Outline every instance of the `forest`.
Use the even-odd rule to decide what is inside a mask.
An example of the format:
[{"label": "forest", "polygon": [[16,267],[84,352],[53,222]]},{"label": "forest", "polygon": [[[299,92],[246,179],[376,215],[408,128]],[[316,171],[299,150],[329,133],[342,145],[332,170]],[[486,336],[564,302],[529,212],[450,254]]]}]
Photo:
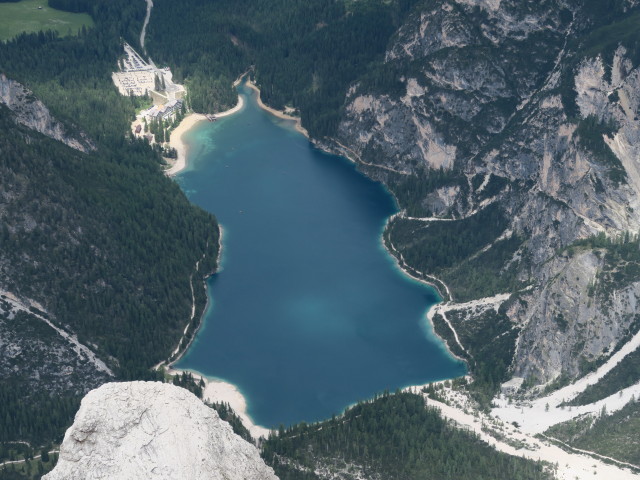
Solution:
[{"label": "forest", "polygon": [[640,379],[640,350],[636,350],[625,357],[609,372],[601,379],[597,383],[590,385],[582,392],[572,400],[566,403],[566,405],[586,405],[603,399],[637,383]]},{"label": "forest", "polygon": [[417,270],[434,275],[445,282],[451,290],[456,301],[462,302],[510,291],[514,291],[523,286],[516,278],[518,262],[512,262],[507,269],[503,267],[523,244],[523,239],[516,234],[504,238],[500,237],[508,225],[508,219],[497,202],[465,218],[452,221],[432,221],[428,222],[399,218],[393,220],[385,232],[385,240],[392,243],[393,247],[401,251],[406,262]]},{"label": "forest", "polygon": [[[96,21],[95,28],[83,30],[80,35],[61,38],[54,33],[21,34],[13,40],[0,45],[0,72],[30,88],[50,109],[55,118],[65,123],[70,136],[85,134],[98,148],[86,155],[16,124],[13,113],[4,107],[0,108],[0,171],[3,179],[0,189],[0,283],[14,294],[41,302],[53,322],[76,333],[80,341],[92,345],[120,379],[158,379],[149,367],[167,358],[176,345],[191,314],[192,284],[199,313],[206,301],[202,280],[215,269],[219,235],[214,217],[189,203],[177,184],[163,174],[164,161],[148,144],[126,136],[137,105],[134,99],[120,96],[110,81],[124,38],[134,42],[139,35],[145,4],[123,0],[69,1],[59,0],[55,7],[89,11]],[[60,439],[84,392],[72,387],[63,396],[51,397],[44,382],[36,391],[13,385],[5,378],[0,383],[0,418],[11,419],[1,423],[0,441],[29,438],[41,442]]]},{"label": "forest", "polygon": [[319,468],[348,475],[341,478],[369,478],[402,479],[475,480],[503,478],[514,480],[554,478],[544,464],[530,461],[498,452],[479,439],[475,434],[459,429],[441,417],[437,410],[429,407],[422,396],[406,392],[393,394],[386,393],[370,401],[360,403],[350,408],[341,416],[315,424],[299,424],[287,428],[281,427],[278,433],[269,438],[263,445],[263,458],[271,465],[281,480],[311,480],[320,478],[312,472]]},{"label": "forest", "polygon": [[492,398],[499,392],[500,384],[509,379],[509,367],[515,351],[515,342],[519,332],[519,328],[514,328],[506,314],[507,309],[517,298],[506,300],[497,311],[489,309],[480,314],[471,314],[464,310],[450,310],[446,312],[447,319],[459,335],[459,339],[466,351],[460,349],[450,328],[440,313],[436,313],[433,317],[434,328],[445,341],[452,352],[461,358],[465,359],[474,377],[474,381],[467,386],[468,391],[482,409],[489,410]]},{"label": "forest", "polygon": [[[633,397],[624,407],[614,413],[608,413],[605,408],[599,414],[581,416],[569,421],[555,425],[546,431],[546,435],[569,444],[573,447],[591,451],[636,465],[640,464],[640,449],[638,449],[638,437],[637,433],[640,428],[640,401]],[[637,468],[635,473],[640,473]]]},{"label": "forest", "polygon": [[291,106],[300,112],[303,126],[317,139],[335,132],[349,84],[369,69],[375,70],[376,63],[380,61],[391,36],[417,0],[404,0],[355,2],[324,0],[309,2],[298,0],[262,0],[218,1],[188,0],[181,2],[180,15],[175,14],[175,3],[170,0],[155,1],[147,40],[149,53],[158,63],[171,65],[178,79],[184,79],[190,90],[190,101],[194,110],[203,113],[223,110],[235,104],[236,95],[230,87],[234,79],[251,67],[266,103],[276,108]]}]

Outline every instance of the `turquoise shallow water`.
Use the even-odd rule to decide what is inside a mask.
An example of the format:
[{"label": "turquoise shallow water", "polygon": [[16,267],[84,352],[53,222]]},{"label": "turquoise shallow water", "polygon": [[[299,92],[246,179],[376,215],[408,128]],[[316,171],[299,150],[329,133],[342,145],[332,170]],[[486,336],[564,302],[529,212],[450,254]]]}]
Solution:
[{"label": "turquoise shallow water", "polygon": [[452,358],[425,323],[426,310],[439,299],[433,290],[403,275],[380,242],[386,218],[395,212],[394,200],[382,187],[359,174],[348,160],[319,152],[287,122],[260,110],[250,89],[239,87],[246,104],[240,112],[212,123],[203,121],[185,136],[190,149],[188,167],[176,179],[192,201],[216,215],[224,230],[221,270],[208,281],[210,304],[196,341],[176,367],[193,370],[234,383],[247,398],[248,412],[256,424],[270,427],[302,421],[320,420],[341,412],[346,406],[380,392],[465,374],[464,364]]}]

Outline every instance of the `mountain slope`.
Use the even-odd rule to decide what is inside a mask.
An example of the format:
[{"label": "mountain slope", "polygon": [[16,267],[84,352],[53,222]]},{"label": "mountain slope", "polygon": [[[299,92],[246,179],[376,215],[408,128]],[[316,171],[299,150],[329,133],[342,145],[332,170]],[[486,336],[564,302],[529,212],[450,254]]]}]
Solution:
[{"label": "mountain slope", "polygon": [[[334,137],[321,140],[322,145],[366,163],[362,170],[386,183],[396,195],[403,210],[388,227],[387,243],[413,270],[435,275],[447,284],[454,300],[462,302],[503,293],[514,293],[504,312],[509,321],[495,336],[514,328],[520,331],[513,345],[512,375],[526,378],[530,385],[579,376],[593,363],[607,358],[632,327],[640,277],[632,273],[615,286],[602,278],[602,270],[617,268],[606,263],[608,249],[566,249],[576,242],[603,233],[624,242],[624,231],[636,232],[640,226],[637,173],[638,98],[637,13],[632,2],[618,2],[600,18],[582,2],[459,2],[431,1],[415,12],[398,31],[379,70],[394,72],[394,87],[355,81],[348,95],[341,123]],[[462,305],[452,326],[465,332],[476,319]],[[435,324],[444,336],[449,336],[442,325]],[[506,370],[495,382],[507,379]],[[456,305],[448,305],[451,317]]]},{"label": "mountain slope", "polygon": [[[219,233],[213,216],[190,204],[178,186],[163,174],[161,156],[146,143],[125,137],[137,100],[119,96],[110,81],[110,71],[116,64],[122,34],[126,35],[136,17],[129,2],[92,2],[97,27],[76,37],[59,38],[51,34],[24,35],[0,46],[0,186],[0,348],[2,352],[0,367],[0,418],[7,419],[0,429],[0,441],[27,440],[37,445],[59,438],[84,392],[112,379],[156,378],[149,368],[173,354],[185,331],[192,336],[207,298],[201,281],[215,268]],[[196,321],[190,321],[194,307]]]}]

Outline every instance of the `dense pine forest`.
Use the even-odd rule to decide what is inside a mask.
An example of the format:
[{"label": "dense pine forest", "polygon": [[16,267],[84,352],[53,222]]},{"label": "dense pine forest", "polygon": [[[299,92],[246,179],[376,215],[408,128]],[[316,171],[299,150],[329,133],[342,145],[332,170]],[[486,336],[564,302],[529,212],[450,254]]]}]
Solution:
[{"label": "dense pine forest", "polygon": [[[575,448],[593,451],[637,466],[640,462],[640,449],[638,449],[638,430],[640,426],[640,401],[633,399],[621,409],[613,413],[607,413],[605,408],[598,416],[586,415],[578,417],[572,420],[555,425],[544,433],[548,436],[569,444]],[[636,473],[640,472],[637,468]]]},{"label": "dense pine forest", "polygon": [[334,134],[349,84],[366,72],[365,80],[370,83],[394,83],[394,78],[379,77],[376,67],[381,60],[390,38],[417,0],[405,0],[356,2],[325,0],[310,2],[299,0],[258,1],[252,0],[211,2],[202,0],[188,0],[180,4],[178,15],[176,2],[161,0],[155,2],[152,19],[149,28],[148,51],[157,62],[166,63],[176,69],[177,78],[185,80],[190,89],[193,110],[204,112],[219,111],[235,103],[236,95],[229,87],[235,78],[252,66],[257,83],[262,86],[262,99],[275,108],[290,106],[300,111],[303,124],[314,137]]},{"label": "dense pine forest", "polygon": [[369,402],[361,403],[347,410],[344,415],[316,424],[301,424],[287,428],[282,427],[278,433],[267,440],[263,447],[263,456],[282,480],[311,480],[320,478],[313,472],[319,470],[342,474],[341,478],[418,479],[458,480],[469,479],[474,480],[504,478],[514,480],[554,478],[544,465],[497,452],[471,433],[460,430],[441,417],[435,409],[429,408],[422,396],[409,393],[397,393],[393,395],[385,394]]},{"label": "dense pine forest", "polygon": [[[23,34],[0,46],[0,73],[27,86],[67,128],[69,135],[87,138],[97,149],[84,154],[15,123],[14,114],[2,105],[0,109],[0,258],[0,286],[18,297],[40,302],[52,322],[78,335],[78,339],[95,349],[119,380],[160,378],[149,367],[167,358],[176,345],[191,315],[193,288],[199,313],[206,302],[202,281],[215,267],[218,244],[215,217],[190,204],[176,183],[163,175],[163,159],[148,144],[131,138],[127,134],[136,106],[136,99],[120,96],[110,80],[122,51],[121,40],[137,41],[144,16],[145,2],[52,0],[52,6],[73,11],[88,11],[96,21],[96,28],[62,38],[52,33]],[[86,377],[77,384],[56,387],[56,393],[50,398],[49,386],[29,370],[41,366],[21,363],[21,370],[0,380],[0,419],[0,441],[27,440],[40,444],[53,440],[59,441],[85,391],[105,379]]]}]

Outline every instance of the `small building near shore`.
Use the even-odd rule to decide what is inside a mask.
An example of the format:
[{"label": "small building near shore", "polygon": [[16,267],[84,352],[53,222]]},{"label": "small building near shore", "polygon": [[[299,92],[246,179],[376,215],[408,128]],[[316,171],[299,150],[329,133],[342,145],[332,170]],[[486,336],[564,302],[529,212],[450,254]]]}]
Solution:
[{"label": "small building near shore", "polygon": [[181,100],[171,100],[164,104],[160,105],[155,105],[145,111],[141,112],[141,116],[148,121],[161,120],[168,121],[174,119],[177,114],[181,111],[184,102]]},{"label": "small building near shore", "polygon": [[148,121],[157,120],[160,114],[160,108],[155,105],[150,108],[141,112],[141,116]]}]

